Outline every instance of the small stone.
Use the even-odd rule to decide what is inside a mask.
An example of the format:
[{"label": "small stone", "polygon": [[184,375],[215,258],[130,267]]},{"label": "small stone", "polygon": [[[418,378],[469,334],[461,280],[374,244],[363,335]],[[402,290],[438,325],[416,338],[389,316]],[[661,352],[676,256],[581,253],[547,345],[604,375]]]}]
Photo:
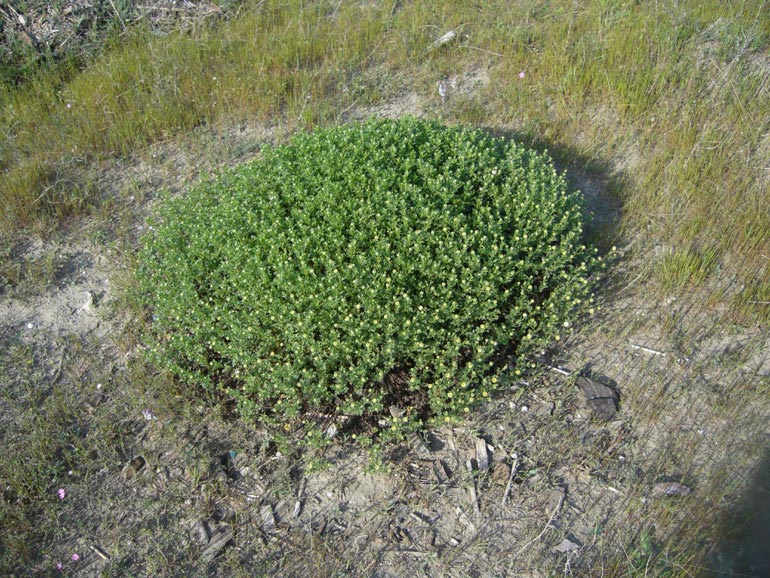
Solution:
[{"label": "small stone", "polygon": [[422,460],[428,460],[432,459],[432,454],[427,444],[419,434],[413,434],[411,441],[411,446],[417,455],[418,458]]},{"label": "small stone", "polygon": [[616,391],[610,387],[586,376],[578,376],[577,383],[586,396],[586,402],[588,406],[597,417],[603,420],[608,420],[612,419],[617,411],[618,395]]},{"label": "small stone", "polygon": [[548,417],[552,415],[555,409],[555,404],[552,402],[545,402],[539,406],[536,412],[536,415],[542,417]]},{"label": "small stone", "polygon": [[556,487],[550,491],[548,498],[547,505],[549,512],[558,512],[561,508],[563,504],[566,494],[566,490],[562,487]]},{"label": "small stone", "polygon": [[506,486],[510,477],[511,469],[509,465],[502,461],[498,461],[493,464],[490,477],[496,483],[502,486]]},{"label": "small stone", "polygon": [[552,548],[552,552],[557,553],[565,553],[577,550],[581,546],[567,539],[565,539],[556,546]]},{"label": "small stone", "polygon": [[263,531],[267,534],[272,534],[275,530],[276,523],[272,508],[270,505],[264,505],[260,510],[260,514],[262,521],[262,527]]},{"label": "small stone", "polygon": [[200,544],[204,545],[208,543],[210,539],[210,534],[208,526],[204,520],[199,520],[193,525],[192,532],[193,536]]},{"label": "small stone", "polygon": [[652,496],[656,498],[680,496],[686,496],[692,492],[691,488],[676,482],[662,482],[654,485],[652,492]]}]

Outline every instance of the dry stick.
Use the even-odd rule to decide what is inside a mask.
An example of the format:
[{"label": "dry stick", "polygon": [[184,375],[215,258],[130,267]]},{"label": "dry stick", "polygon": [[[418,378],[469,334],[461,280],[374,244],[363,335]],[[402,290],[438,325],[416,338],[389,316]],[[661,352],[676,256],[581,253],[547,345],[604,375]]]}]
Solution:
[{"label": "dry stick", "polygon": [[113,0],[109,0],[109,2],[122,26],[124,33],[127,29],[126,25],[125,23]]},{"label": "dry stick", "polygon": [[104,560],[108,560],[110,559],[110,555],[108,554],[102,549],[98,546],[94,545],[89,545],[89,548],[98,556]]},{"label": "dry stick", "polygon": [[463,48],[475,50],[484,53],[492,55],[499,57],[504,57],[504,55],[499,53],[488,50],[475,46],[469,45],[465,45],[467,46],[463,46]]},{"label": "dry stick", "polygon": [[565,376],[569,376],[573,373],[569,371],[555,366],[546,365],[550,370]]},{"label": "dry stick", "polygon": [[634,349],[640,350],[644,352],[656,355],[660,355],[663,356],[667,354],[663,351],[661,351],[638,345],[631,343],[628,344]]},{"label": "dry stick", "polygon": [[514,454],[514,460],[512,464],[509,478],[502,500],[501,505],[505,506],[508,497],[512,489],[513,480],[517,472],[519,462],[517,454]]},{"label": "dry stick", "polygon": [[[149,12],[153,11],[173,13],[190,13],[189,9],[185,8],[173,7],[166,6],[138,5],[137,8]],[[210,7],[205,10],[205,15],[214,14],[218,14],[223,11],[217,7]],[[258,10],[264,2],[263,0],[257,7]],[[109,1],[112,5],[112,0]]]},{"label": "dry stick", "polygon": [[528,542],[513,556],[512,560],[516,559],[528,548],[542,537],[548,529],[551,523],[562,506],[565,498],[565,494],[561,494],[559,500],[557,504],[554,508],[550,516],[548,521],[540,533],[534,538]]}]

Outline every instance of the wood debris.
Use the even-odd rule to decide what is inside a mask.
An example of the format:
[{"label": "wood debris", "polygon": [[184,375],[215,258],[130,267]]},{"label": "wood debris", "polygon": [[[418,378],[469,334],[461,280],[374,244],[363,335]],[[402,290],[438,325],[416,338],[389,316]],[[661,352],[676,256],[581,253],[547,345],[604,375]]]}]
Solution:
[{"label": "wood debris", "polygon": [[99,2],[79,0],[64,0],[55,2],[0,2],[0,31],[5,42],[17,40],[29,45],[37,50],[41,58],[48,53],[56,55],[66,54],[67,50],[77,50],[93,41],[92,33],[105,34],[110,27],[108,22],[112,19],[121,27],[124,34],[130,28],[144,22],[155,30],[169,31],[174,29],[187,30],[207,18],[223,14],[223,10],[213,2],[175,2],[171,0],[151,0],[141,4],[130,2],[117,3],[113,0],[106,2],[111,9],[109,15],[104,14]]},{"label": "wood debris", "polygon": [[205,520],[199,520],[192,526],[192,535],[194,539],[202,545],[206,545],[210,540],[211,536],[210,531],[207,524]]},{"label": "wood debris", "polygon": [[457,32],[454,30],[450,30],[432,43],[428,49],[428,52],[432,51],[438,48],[448,44],[454,41],[457,37]]},{"label": "wood debris", "polygon": [[207,546],[204,549],[201,555],[204,561],[208,562],[214,559],[233,538],[233,528],[228,524],[221,524],[214,531]]},{"label": "wood debris", "polygon": [[442,485],[450,479],[452,474],[451,470],[443,459],[434,460],[433,465],[433,471],[438,485]]},{"label": "wood debris", "polygon": [[489,469],[489,452],[487,442],[481,437],[475,439],[475,445],[476,459],[478,470],[483,473]]},{"label": "wood debris", "polygon": [[417,455],[420,460],[428,460],[432,459],[432,454],[427,444],[419,434],[413,434],[411,441],[411,446]]},{"label": "wood debris", "polygon": [[480,517],[480,509],[478,496],[476,488],[476,480],[473,474],[473,469],[472,465],[471,460],[466,460],[466,467],[468,471],[471,476],[471,483],[469,489],[471,497],[471,501],[473,509],[477,519],[481,518]]}]

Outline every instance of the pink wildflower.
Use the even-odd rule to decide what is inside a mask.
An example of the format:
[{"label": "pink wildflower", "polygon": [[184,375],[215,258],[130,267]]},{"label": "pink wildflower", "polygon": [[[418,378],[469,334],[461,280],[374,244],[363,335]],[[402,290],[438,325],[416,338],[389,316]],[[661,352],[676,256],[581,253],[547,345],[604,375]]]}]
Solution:
[{"label": "pink wildflower", "polygon": [[519,71],[518,77],[521,79],[525,78],[526,74],[525,75],[525,71],[521,71],[520,73]]},{"label": "pink wildflower", "polygon": [[73,560],[71,561],[77,562],[79,559],[79,555],[77,553],[73,553],[71,559]]},{"label": "pink wildflower", "polygon": [[57,494],[60,500],[63,500],[66,496],[66,492],[65,488],[59,488],[57,492]]}]

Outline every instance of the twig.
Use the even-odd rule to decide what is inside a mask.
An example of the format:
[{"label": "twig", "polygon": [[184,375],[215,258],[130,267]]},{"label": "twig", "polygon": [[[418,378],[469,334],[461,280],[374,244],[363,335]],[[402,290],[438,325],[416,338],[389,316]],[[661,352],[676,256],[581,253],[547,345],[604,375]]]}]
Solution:
[{"label": "twig", "polygon": [[400,2],[399,0],[395,0],[392,7],[389,15],[389,19],[392,19],[395,15],[395,14],[399,7]]},{"label": "twig", "polygon": [[623,287],[618,290],[618,294],[622,294],[623,292],[627,290],[646,274],[649,272],[645,269]]},{"label": "twig", "polygon": [[644,346],[638,345],[631,343],[628,344],[634,349],[640,350],[647,353],[663,356],[667,354],[665,352],[649,348]]},{"label": "twig", "polygon": [[570,376],[572,372],[569,371],[556,366],[546,365],[550,370],[565,376]]},{"label": "twig", "polygon": [[110,558],[109,554],[107,554],[104,550],[99,547],[95,545],[89,545],[90,549],[98,556],[104,560],[109,560]]},{"label": "twig", "polygon": [[476,534],[476,528],[472,521],[468,517],[464,512],[460,506],[456,506],[455,511],[458,520],[464,525],[465,525],[472,534]]},{"label": "twig", "polygon": [[518,469],[519,463],[517,454],[513,454],[514,460],[512,464],[508,482],[502,499],[501,505],[505,506],[507,499],[510,494],[512,487],[513,481]]},{"label": "twig", "polygon": [[540,356],[537,356],[530,358],[533,361],[550,370],[565,376],[570,376],[573,372],[569,370],[556,366],[551,365],[548,359]]},{"label": "twig", "polygon": [[[176,7],[164,6],[138,5],[137,8],[148,12],[153,11],[176,13],[189,13],[190,9]],[[206,16],[212,14],[218,14],[222,12],[220,8],[211,6],[213,7],[208,7],[204,10],[199,12]],[[257,8],[261,7],[262,2]],[[112,3],[112,0],[109,1]]]},{"label": "twig", "polygon": [[504,57],[504,55],[496,52],[491,51],[478,47],[470,45],[467,45],[462,47],[474,50],[499,57]]},{"label": "twig", "polygon": [[529,541],[513,556],[512,560],[516,559],[527,549],[533,544],[539,540],[543,536],[550,526],[556,515],[561,508],[565,499],[565,495],[561,493],[559,500],[557,504],[554,508],[550,516],[548,521],[544,527],[541,531],[536,537]]},{"label": "twig", "polygon": [[122,17],[113,0],[109,0],[109,2],[119,21],[120,22],[124,32],[127,30],[126,24],[125,23]]}]

